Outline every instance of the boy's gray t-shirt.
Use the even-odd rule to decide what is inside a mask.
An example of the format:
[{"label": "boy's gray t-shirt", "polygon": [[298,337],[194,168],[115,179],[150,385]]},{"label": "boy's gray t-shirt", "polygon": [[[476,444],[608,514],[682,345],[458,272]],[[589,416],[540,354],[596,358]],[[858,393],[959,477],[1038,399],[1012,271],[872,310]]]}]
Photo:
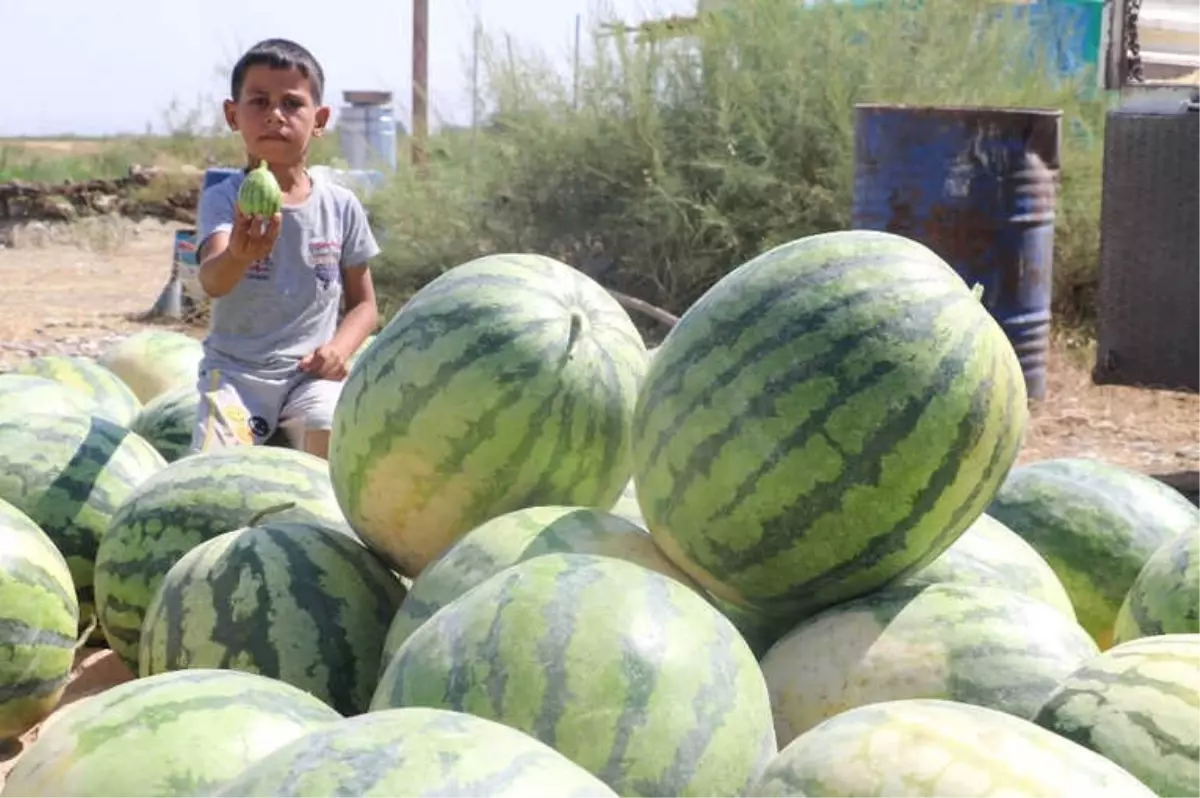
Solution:
[{"label": "boy's gray t-shirt", "polygon": [[[294,375],[299,360],[331,339],[336,329],[342,296],[342,268],[362,265],[380,252],[359,199],[348,189],[313,174],[311,195],[303,204],[283,207],[281,230],[269,257],[250,266],[232,292],[211,300],[210,327],[204,345],[207,367],[252,372],[266,377]],[[198,214],[197,248],[214,233],[232,230],[235,203],[244,175],[238,173],[203,191]]]}]

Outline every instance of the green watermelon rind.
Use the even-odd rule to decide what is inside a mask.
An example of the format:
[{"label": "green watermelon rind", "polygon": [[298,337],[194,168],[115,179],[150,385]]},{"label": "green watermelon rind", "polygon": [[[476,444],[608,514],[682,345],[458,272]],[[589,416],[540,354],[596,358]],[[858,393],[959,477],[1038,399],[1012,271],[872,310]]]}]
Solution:
[{"label": "green watermelon rind", "polygon": [[1151,477],[1091,458],[1065,457],[1032,462],[1013,469],[986,511],[1029,542],[1052,567],[1070,596],[1079,622],[1105,650],[1111,645],[1113,626],[1122,603],[1144,565],[1158,548],[1183,532],[1200,527],[1200,511],[1176,491]]},{"label": "green watermelon rind", "polygon": [[761,779],[746,795],[779,798],[786,796],[822,796],[856,798],[863,795],[886,795],[901,798],[962,798],[1001,795],[1055,796],[1066,795],[1112,798],[1150,798],[1155,794],[1126,770],[1087,749],[1020,718],[989,708],[939,699],[901,699],[847,709],[794,739],[772,760]]},{"label": "green watermelon rind", "polygon": [[38,376],[49,379],[81,393],[104,408],[103,416],[122,426],[130,425],[143,404],[121,379],[94,359],[82,356],[68,355],[44,355],[22,364],[10,373]]},{"label": "green watermelon rind", "polygon": [[1035,723],[1096,752],[1132,773],[1160,796],[1200,796],[1200,634],[1171,634],[1141,638],[1117,645],[1086,662],[1063,680],[1034,718]]},{"label": "green watermelon rind", "polygon": [[668,556],[713,594],[731,602],[780,616],[801,617],[870,591],[920,568],[943,551],[981,514],[1016,459],[1028,415],[1025,385],[1019,362],[1005,334],[952,269],[926,247],[894,234],[861,230],[814,235],[777,246],[730,272],[684,313],[651,360],[635,413],[633,459],[638,503],[652,533]]},{"label": "green watermelon rind", "polygon": [[895,586],[837,605],[801,622],[773,646],[760,662],[771,696],[777,738],[781,747],[841,710],[881,701],[915,698],[943,699],[987,707],[1027,719],[1032,718],[1061,680],[1099,651],[1094,641],[1077,623],[1045,602],[1002,588],[942,583],[925,586]]},{"label": "green watermelon rind", "polygon": [[1176,633],[1200,633],[1200,531],[1189,531],[1164,544],[1149,558],[1126,595],[1115,621],[1113,635],[1114,645],[1143,637]]},{"label": "green watermelon rind", "polygon": [[380,796],[452,794],[523,798],[556,798],[560,796],[616,796],[605,784],[540,741],[504,725],[464,713],[428,708],[404,708],[378,711],[340,721],[302,736],[252,765],[222,787],[217,796],[281,796],[328,795]]},{"label": "green watermelon rind", "polygon": [[383,670],[407,638],[443,607],[506,568],[536,556],[554,552],[592,554],[617,557],[657,571],[695,590],[697,586],[660,553],[646,532],[623,517],[593,508],[557,506],[538,506],[507,513],[490,520],[469,532],[418,575],[388,630],[380,666]]},{"label": "green watermelon rind", "polygon": [[257,513],[284,505],[292,505],[271,516],[276,520],[311,521],[350,533],[329,483],[327,466],[322,459],[296,450],[268,447],[237,447],[192,455],[171,463],[136,489],[118,509],[96,555],[95,578],[96,604],[101,627],[109,645],[134,672],[138,672],[138,647],[144,616],[165,573],[190,549],[201,542],[249,524]]},{"label": "green watermelon rind", "polygon": [[766,687],[753,655],[730,622],[694,591],[657,572],[618,559],[593,555],[550,553],[508,567],[440,610],[405,641],[383,674],[370,710],[423,706],[466,712],[511,726],[547,743],[623,795],[740,795],[756,778],[776,751]]},{"label": "green watermelon rind", "polygon": [[1072,620],[1076,619],[1074,608],[1065,588],[1051,567],[1032,545],[998,521],[985,513],[978,518],[955,542],[930,564],[899,582],[905,585],[920,585],[951,582],[961,584],[1008,589],[1042,601],[1060,610]]},{"label": "green watermelon rind", "polygon": [[0,606],[0,742],[20,736],[53,711],[66,686],[73,665],[79,617],[79,606],[67,563],[48,536],[25,514],[6,501],[0,500]]},{"label": "green watermelon rind", "polygon": [[447,271],[421,289],[397,313],[360,356],[344,384],[331,431],[329,458],[334,487],[351,526],[403,574],[412,578],[463,534],[491,518],[530,505],[612,506],[630,476],[629,426],[646,357],[644,345],[627,312],[594,280],[561,262],[534,254],[496,254],[476,259]]},{"label": "green watermelon rind", "polygon": [[78,597],[80,624],[90,624],[95,613],[94,570],[99,547],[121,505],[141,484],[161,471],[167,463],[149,443],[127,429],[99,416],[26,413],[19,420],[0,416],[0,496],[30,517],[58,548],[67,562]]},{"label": "green watermelon rind", "polygon": [[365,546],[345,533],[316,524],[266,519],[254,526],[231,531],[196,545],[166,572],[147,610],[140,634],[138,661],[141,676],[188,668],[228,668],[256,673],[280,680],[312,694],[345,716],[365,712],[377,685],[384,635],[404,596],[404,585]]},{"label": "green watermelon rind", "polygon": [[126,795],[207,796],[249,765],[304,734],[342,719],[340,715],[312,696],[283,682],[239,671],[212,669],[189,669],[125,682],[70,705],[42,728],[37,739],[25,748],[3,787],[6,798],[27,795]]}]

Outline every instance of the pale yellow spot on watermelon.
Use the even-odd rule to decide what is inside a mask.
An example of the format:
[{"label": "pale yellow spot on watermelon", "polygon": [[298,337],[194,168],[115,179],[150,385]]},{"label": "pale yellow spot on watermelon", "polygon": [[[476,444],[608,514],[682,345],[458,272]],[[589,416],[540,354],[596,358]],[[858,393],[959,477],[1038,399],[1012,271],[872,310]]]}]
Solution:
[{"label": "pale yellow spot on watermelon", "polygon": [[365,535],[389,557],[406,576],[415,577],[436,557],[456,539],[470,530],[461,529],[463,510],[471,505],[476,482],[469,474],[442,475],[435,460],[426,460],[410,449],[395,449],[383,456],[365,473],[360,508],[360,523]]},{"label": "pale yellow spot on watermelon", "polygon": [[843,711],[875,702],[914,697],[943,697],[950,671],[945,648],[937,642],[905,640],[902,635],[889,635],[869,611],[852,612],[834,612],[815,618],[777,643],[761,664],[770,694],[778,744],[782,748],[799,735]]}]

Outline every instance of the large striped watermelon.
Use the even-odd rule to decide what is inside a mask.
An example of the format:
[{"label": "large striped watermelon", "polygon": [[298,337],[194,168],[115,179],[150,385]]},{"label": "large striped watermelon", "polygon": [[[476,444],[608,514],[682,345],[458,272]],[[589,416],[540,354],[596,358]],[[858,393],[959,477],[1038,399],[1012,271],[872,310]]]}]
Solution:
[{"label": "large striped watermelon", "polygon": [[852,798],[860,796],[893,796],[897,798],[968,798],[1003,795],[1054,798],[1061,796],[1128,798],[1150,798],[1155,794],[1121,767],[1026,720],[983,707],[935,699],[908,699],[871,704],[842,712],[796,738],[777,755],[748,796],[821,796]]},{"label": "large striped watermelon", "polygon": [[200,395],[195,386],[186,386],[164,392],[145,404],[131,424],[131,428],[154,446],[168,462],[174,462],[187,454],[190,449],[197,418]]},{"label": "large striped watermelon", "polygon": [[829,609],[803,622],[777,642],[762,660],[762,669],[770,691],[777,738],[781,746],[842,710],[881,701],[911,698],[937,698],[984,706],[1030,719],[1062,679],[1099,650],[1077,622],[1041,601],[1005,589],[945,583],[926,586],[894,586]]},{"label": "large striped watermelon", "polygon": [[46,535],[29,517],[7,502],[0,500],[0,742],[19,736],[49,714],[62,695],[72,666],[79,615],[78,603],[68,567],[62,555]]},{"label": "large striped watermelon", "polygon": [[67,386],[44,377],[25,374],[0,373],[0,416],[17,417],[29,412],[41,412],[95,415],[108,418],[116,423],[122,423],[107,413],[103,404],[88,395]]},{"label": "large striped watermelon", "polygon": [[1200,634],[1173,634],[1142,638],[1112,647],[1066,677],[1033,719],[1038,724],[1095,751],[1134,774],[1161,796],[1200,796]]},{"label": "large striped watermelon", "polygon": [[409,637],[384,672],[371,709],[424,706],[462,711],[509,725],[542,740],[604,781],[620,795],[703,796],[740,795],[756,779],[776,750],[766,687],[754,657],[732,625],[700,596],[667,576],[617,559],[585,554],[546,554],[507,568],[448,605]]},{"label": "large striped watermelon", "polygon": [[1054,571],[1030,544],[989,515],[983,514],[956,541],[933,562],[903,580],[903,584],[917,585],[950,582],[960,584],[1005,588],[1042,601],[1060,610],[1074,621],[1076,616],[1069,597]]},{"label": "large striped watermelon", "polygon": [[349,531],[339,509],[329,481],[327,464],[319,458],[287,448],[238,447],[193,455],[170,464],[132,493],[117,511],[97,553],[95,581],[97,610],[106,639],[131,669],[137,672],[138,643],[145,613],[165,573],[191,548],[223,533],[245,526],[259,512],[285,504],[295,504],[272,517],[278,520],[309,520]]},{"label": "large striped watermelon", "polygon": [[41,729],[38,739],[21,754],[0,795],[9,798],[20,796],[206,796],[253,763],[304,734],[341,719],[339,715],[312,696],[285,683],[252,674],[225,670],[188,670],[126,682],[71,705]]},{"label": "large striped watermelon", "polygon": [[384,637],[406,591],[397,578],[359,541],[344,533],[309,522],[265,520],[218,536],[194,547],[167,571],[150,604],[141,631],[138,658],[141,676],[185,668],[232,668],[276,678],[309,692],[346,716],[365,712],[377,684]]},{"label": "large striped watermelon", "polygon": [[382,710],[342,721],[309,733],[272,753],[223,786],[218,795],[240,798],[244,796],[280,797],[293,796],[478,796],[522,798],[557,798],[616,795],[605,784],[545,744],[508,726],[467,714],[428,708]]},{"label": "large striped watermelon", "polygon": [[147,403],[161,394],[176,388],[197,386],[199,365],[203,355],[202,344],[196,339],[182,333],[166,330],[142,330],[113,344],[101,354],[97,361],[125,382],[142,403]]},{"label": "large striped watermelon", "polygon": [[13,373],[40,376],[82,393],[104,408],[103,416],[123,426],[131,424],[141,406],[141,402],[121,379],[93,359],[82,356],[46,355],[31,360],[17,367]]},{"label": "large striped watermelon", "polygon": [[1104,649],[1111,645],[1114,622],[1125,597],[1144,565],[1156,550],[1179,535],[1200,526],[1200,511],[1178,492],[1151,477],[1098,460],[1082,458],[1057,458],[1030,463],[1013,469],[987,511],[1027,541],[1049,562],[1068,592],[1080,622]]},{"label": "large striped watermelon", "polygon": [[400,309],[358,361],[345,383],[335,414],[329,456],[334,487],[351,526],[407,576],[414,576],[458,538],[490,518],[522,507],[553,504],[610,507],[630,476],[629,425],[647,358],[641,338],[625,311],[603,288],[581,272],[548,257],[536,255],[492,255],[460,265],[426,285]]},{"label": "large striped watermelon", "polygon": [[1161,546],[1149,559],[1133,583],[1119,611],[1114,627],[1114,643],[1118,644],[1146,636],[1176,633],[1200,633],[1200,531],[1187,531]]},{"label": "large striped watermelon", "polygon": [[504,514],[477,527],[457,542],[418,575],[389,628],[381,666],[385,668],[405,640],[440,609],[505,568],[534,556],[552,552],[583,553],[617,557],[662,573],[694,588],[692,581],[662,555],[648,534],[624,518],[593,508],[547,506],[528,508]]},{"label": "large striped watermelon", "polygon": [[950,545],[982,512],[1015,460],[1028,415],[1024,380],[1017,358],[1002,329],[959,277],[928,248],[900,236],[872,231],[846,231],[812,236],[776,247],[727,274],[683,315],[652,360],[637,407],[633,431],[636,497],[650,530],[667,555],[713,593],[729,601],[796,618],[869,591],[926,564]]},{"label": "large striped watermelon", "polygon": [[25,513],[42,529],[66,559],[78,597],[80,623],[86,627],[95,618],[93,570],[100,543],[121,503],[135,490],[167,465],[149,443],[127,429],[98,416],[75,414],[26,413],[18,419],[0,416],[0,497]]}]

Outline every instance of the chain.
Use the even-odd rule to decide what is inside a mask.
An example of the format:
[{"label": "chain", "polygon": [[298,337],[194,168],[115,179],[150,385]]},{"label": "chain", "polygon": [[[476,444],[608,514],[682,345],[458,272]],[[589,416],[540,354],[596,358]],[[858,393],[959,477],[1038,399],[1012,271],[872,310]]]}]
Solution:
[{"label": "chain", "polygon": [[1142,0],[1124,0],[1125,6],[1124,36],[1125,42],[1126,82],[1144,82],[1144,75],[1137,24]]}]

